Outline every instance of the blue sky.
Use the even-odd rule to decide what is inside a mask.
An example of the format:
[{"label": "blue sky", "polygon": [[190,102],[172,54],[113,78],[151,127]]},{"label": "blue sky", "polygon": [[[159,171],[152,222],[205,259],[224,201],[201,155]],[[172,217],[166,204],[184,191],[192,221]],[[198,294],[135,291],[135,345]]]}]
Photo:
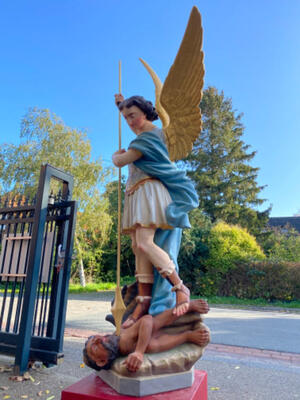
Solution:
[{"label": "blue sky", "polygon": [[[86,129],[93,148],[93,157],[101,156],[106,166],[110,164],[111,155],[118,147],[118,118],[112,95],[118,90],[118,59],[122,60],[122,86],[125,96],[140,94],[154,101],[154,89],[151,79],[138,60],[141,56],[153,67],[163,81],[166,77],[180,44],[192,6],[197,5],[202,15],[204,34],[205,65],[206,71],[205,86],[212,85],[224,91],[225,96],[232,98],[234,109],[243,114],[245,129],[244,141],[258,152],[251,165],[260,168],[258,183],[267,186],[260,196],[267,199],[264,208],[273,205],[271,216],[287,216],[295,214],[300,208],[300,166],[298,153],[300,148],[300,4],[299,0],[209,0],[201,1],[179,0],[125,1],[117,0],[25,0],[0,1],[0,142],[19,143],[20,120],[30,107],[48,108],[62,118],[70,127]],[[123,122],[123,148],[128,145],[133,136]]]}]

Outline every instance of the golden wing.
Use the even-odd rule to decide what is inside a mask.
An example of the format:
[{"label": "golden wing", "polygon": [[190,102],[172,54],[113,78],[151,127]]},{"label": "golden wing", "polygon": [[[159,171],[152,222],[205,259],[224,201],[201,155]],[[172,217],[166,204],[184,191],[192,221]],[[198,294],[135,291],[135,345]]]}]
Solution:
[{"label": "golden wing", "polygon": [[145,62],[141,60],[151,75],[156,88],[156,108],[163,124],[163,128],[166,135],[170,158],[173,161],[186,157],[192,149],[193,143],[200,134],[202,125],[199,105],[202,97],[202,92],[204,80],[204,66],[203,61],[204,55],[202,49],[202,38],[203,34],[201,22],[201,16],[198,9],[194,6],[192,10],[186,30],[179,50],[163,86],[155,73]]}]

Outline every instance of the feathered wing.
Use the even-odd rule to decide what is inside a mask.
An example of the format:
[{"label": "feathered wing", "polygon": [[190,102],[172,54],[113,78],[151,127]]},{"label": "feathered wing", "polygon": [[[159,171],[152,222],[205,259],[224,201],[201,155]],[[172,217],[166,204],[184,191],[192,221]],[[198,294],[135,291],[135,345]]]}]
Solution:
[{"label": "feathered wing", "polygon": [[160,103],[169,116],[170,122],[168,126],[164,128],[165,133],[167,137],[170,159],[174,161],[185,157],[191,152],[194,142],[201,132],[202,123],[201,118],[201,113],[199,105],[202,97],[202,92],[204,81],[204,66],[203,61],[204,55],[202,49],[202,40],[203,34],[201,22],[201,16],[197,7],[193,7],[183,39],[175,60],[169,72],[162,89],[160,97]]},{"label": "feathered wing", "polygon": [[204,80],[204,70],[202,46],[202,35],[201,16],[195,5],[192,10],[186,30],[181,45],[174,62],[163,85],[151,67],[144,61],[140,59],[150,74],[154,82],[156,91],[156,108],[163,125],[163,129],[166,135],[170,158],[173,161],[186,157],[192,149],[193,143],[199,135],[201,131],[201,114],[199,106],[201,99]]},{"label": "feathered wing", "polygon": [[162,90],[163,87],[162,83],[157,75],[154,71],[144,60],[140,58],[140,60],[147,70],[152,78],[155,86],[155,96],[156,98],[155,107],[159,116],[160,120],[162,121],[163,127],[164,128],[168,126],[170,121],[168,114],[166,112],[161,105],[160,101],[160,97]]}]

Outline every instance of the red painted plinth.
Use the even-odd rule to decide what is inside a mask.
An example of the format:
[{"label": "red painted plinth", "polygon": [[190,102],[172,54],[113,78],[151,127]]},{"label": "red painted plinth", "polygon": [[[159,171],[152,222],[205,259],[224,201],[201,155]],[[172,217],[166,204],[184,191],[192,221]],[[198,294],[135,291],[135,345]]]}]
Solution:
[{"label": "red painted plinth", "polygon": [[152,400],[207,400],[207,373],[204,371],[195,370],[195,378],[193,386],[189,388],[140,397],[135,397],[126,395],[122,395],[118,393],[94,374],[92,374],[72,385],[62,391],[61,400],[131,400],[135,399]]}]

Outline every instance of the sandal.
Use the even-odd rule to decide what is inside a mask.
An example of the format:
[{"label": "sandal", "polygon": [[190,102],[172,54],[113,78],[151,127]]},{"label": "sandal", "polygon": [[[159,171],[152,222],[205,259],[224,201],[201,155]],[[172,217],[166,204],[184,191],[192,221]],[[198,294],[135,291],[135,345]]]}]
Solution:
[{"label": "sandal", "polygon": [[[174,308],[173,313],[177,315],[177,311],[178,307],[184,304],[186,304],[188,305],[190,301],[190,290],[184,285],[182,281],[181,280],[178,284],[174,285],[172,289],[171,290],[173,293],[175,290],[176,294],[176,305]],[[185,294],[188,299],[180,302],[178,302],[178,298],[177,293],[180,292],[181,292]],[[188,307],[187,310],[181,314],[180,314],[177,316],[183,315],[188,311]]]}]

